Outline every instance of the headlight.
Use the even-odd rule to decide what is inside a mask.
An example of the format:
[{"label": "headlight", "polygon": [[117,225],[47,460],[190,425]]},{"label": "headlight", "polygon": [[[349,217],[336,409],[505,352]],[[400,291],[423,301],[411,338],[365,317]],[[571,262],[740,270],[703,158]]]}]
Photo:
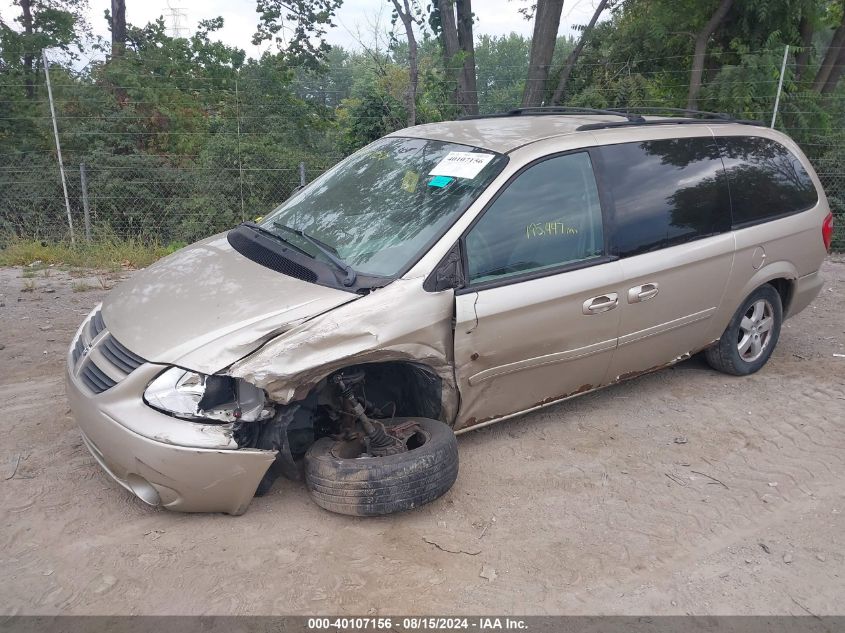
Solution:
[{"label": "headlight", "polygon": [[226,376],[200,374],[175,367],[171,367],[162,373],[149,384],[144,394],[144,399],[148,405],[163,412],[188,420],[209,419],[223,422],[246,421],[254,421],[270,417],[273,413],[272,407],[266,405],[264,391],[245,381]]}]

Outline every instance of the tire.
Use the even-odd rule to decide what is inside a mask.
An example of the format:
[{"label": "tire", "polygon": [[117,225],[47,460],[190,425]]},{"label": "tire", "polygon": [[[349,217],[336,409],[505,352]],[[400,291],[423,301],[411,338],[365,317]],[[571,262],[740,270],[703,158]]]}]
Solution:
[{"label": "tire", "polygon": [[[418,434],[425,442],[407,452],[381,457],[353,458],[338,457],[331,452],[339,443],[329,438],[323,438],[314,443],[305,456],[305,480],[313,500],[324,509],[341,514],[360,516],[383,515],[412,509],[437,499],[449,490],[457,478],[458,468],[457,438],[449,426],[439,421],[422,418],[414,418],[422,431]],[[397,418],[394,422],[407,421]]]},{"label": "tire", "polygon": [[[754,373],[763,367],[770,357],[778,341],[783,319],[783,313],[780,295],[770,284],[764,284],[751,293],[737,310],[728,326],[717,343],[705,351],[705,358],[711,367],[726,374],[742,376]],[[762,317],[758,319],[756,309],[761,306],[763,311]],[[764,330],[766,323],[770,317],[769,328]],[[761,348],[755,348],[758,342]]]}]

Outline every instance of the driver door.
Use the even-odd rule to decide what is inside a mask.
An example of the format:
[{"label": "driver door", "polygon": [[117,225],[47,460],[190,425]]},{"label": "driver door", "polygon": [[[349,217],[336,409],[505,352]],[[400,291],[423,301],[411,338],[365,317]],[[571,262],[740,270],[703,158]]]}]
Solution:
[{"label": "driver door", "polygon": [[454,337],[455,367],[462,400],[456,427],[468,427],[553,402],[598,387],[604,379],[617,343],[623,276],[619,262],[606,255],[602,206],[588,150],[550,156],[527,166],[508,183],[466,233],[463,240],[467,286],[456,292],[456,319]]}]

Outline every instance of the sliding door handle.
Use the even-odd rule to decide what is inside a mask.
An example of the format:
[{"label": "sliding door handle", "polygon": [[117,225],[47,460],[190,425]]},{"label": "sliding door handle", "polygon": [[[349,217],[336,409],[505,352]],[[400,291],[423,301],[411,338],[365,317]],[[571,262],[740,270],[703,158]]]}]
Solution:
[{"label": "sliding door handle", "polygon": [[630,289],[629,289],[627,297],[628,299],[628,303],[636,303],[646,301],[652,298],[658,294],[659,288],[657,283],[647,283]]}]

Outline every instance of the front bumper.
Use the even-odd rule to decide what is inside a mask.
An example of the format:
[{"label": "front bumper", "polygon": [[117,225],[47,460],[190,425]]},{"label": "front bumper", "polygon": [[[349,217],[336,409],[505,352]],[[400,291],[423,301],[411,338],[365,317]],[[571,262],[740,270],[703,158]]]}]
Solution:
[{"label": "front bumper", "polygon": [[275,452],[255,449],[238,449],[227,425],[199,424],[177,419],[158,412],[143,403],[142,395],[147,384],[165,368],[159,365],[143,364],[103,393],[93,393],[79,377],[69,353],[66,373],[67,393],[72,413],[80,427],[85,444],[96,460],[114,480],[148,504],[186,512],[221,512],[238,515],[246,510],[263,476],[275,458]]}]

